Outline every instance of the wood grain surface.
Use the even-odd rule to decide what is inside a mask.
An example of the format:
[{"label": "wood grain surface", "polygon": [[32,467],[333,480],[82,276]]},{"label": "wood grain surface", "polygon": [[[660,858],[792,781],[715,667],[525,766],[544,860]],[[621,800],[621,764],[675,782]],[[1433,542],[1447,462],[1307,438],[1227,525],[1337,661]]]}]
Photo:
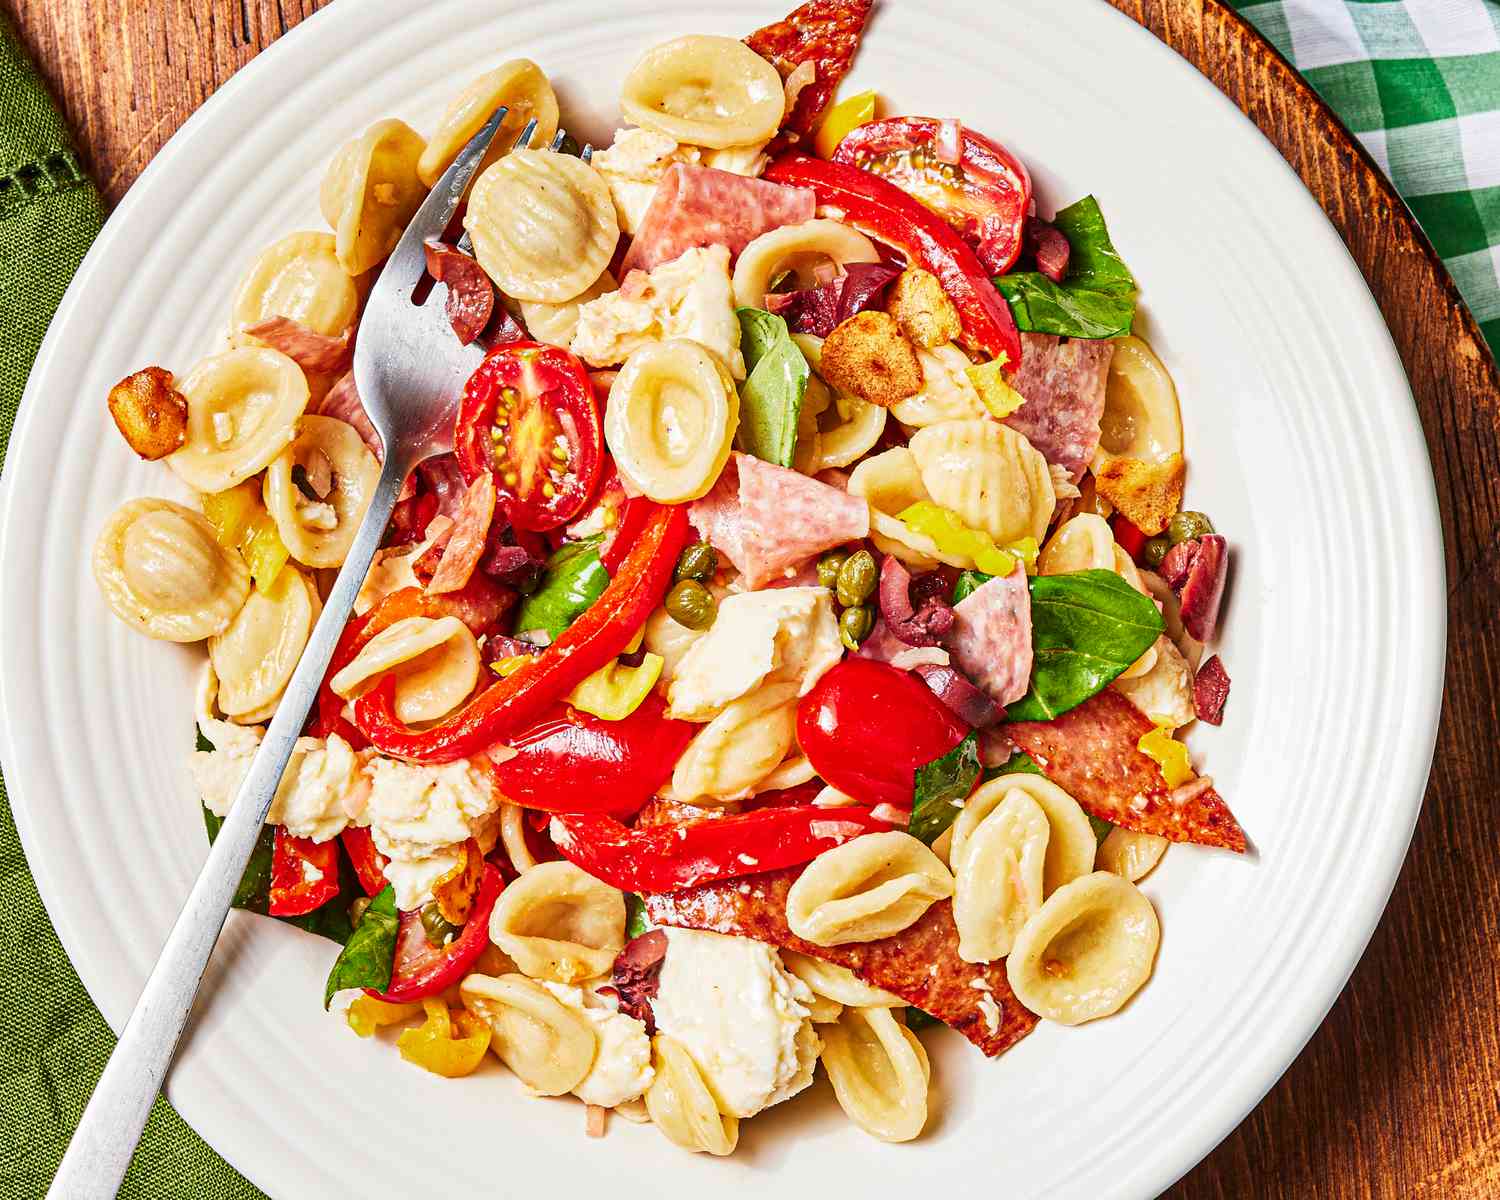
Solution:
[{"label": "wood grain surface", "polygon": [[[1168,1193],[1175,1200],[1252,1197],[1489,1200],[1500,1195],[1500,818],[1500,744],[1495,701],[1500,658],[1500,376],[1428,243],[1369,159],[1276,52],[1215,0],[1109,0],[1191,61],[1257,123],[1302,177],[1341,233],[1379,300],[1412,381],[1434,465],[1445,533],[1449,632],[1446,699],[1433,776],[1413,846],[1385,918],[1341,999],[1286,1076],[1223,1145]],[[117,201],[149,160],[193,110],[255,53],[323,5],[317,0],[0,0],[8,5],[79,136],[83,152],[110,201]]]}]

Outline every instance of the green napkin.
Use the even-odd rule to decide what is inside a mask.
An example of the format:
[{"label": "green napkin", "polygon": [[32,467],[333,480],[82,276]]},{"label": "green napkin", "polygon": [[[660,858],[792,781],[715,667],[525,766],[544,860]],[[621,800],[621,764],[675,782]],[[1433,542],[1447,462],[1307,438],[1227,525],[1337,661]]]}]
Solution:
[{"label": "green napkin", "polygon": [[[0,1200],[36,1200],[43,1195],[115,1040],[83,988],[52,928],[25,861],[3,784],[0,778],[0,1008]],[[12,26],[0,12],[0,339],[0,460],[11,431],[23,387],[49,321],[105,215],[99,194],[82,170],[64,122],[21,49]],[[238,1200],[262,1195],[220,1158],[159,1098],[120,1196],[145,1200]],[[95,398],[103,420],[104,396]]]}]

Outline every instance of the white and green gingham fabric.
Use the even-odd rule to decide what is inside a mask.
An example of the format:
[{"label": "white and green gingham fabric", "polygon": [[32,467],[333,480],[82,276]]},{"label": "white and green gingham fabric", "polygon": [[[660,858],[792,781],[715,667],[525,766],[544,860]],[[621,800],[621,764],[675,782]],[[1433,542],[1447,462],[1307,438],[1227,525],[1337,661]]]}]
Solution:
[{"label": "white and green gingham fabric", "polygon": [[1278,48],[1340,116],[1391,179],[1444,260],[1493,351],[1500,355],[1500,0],[1229,0],[1230,4]]}]

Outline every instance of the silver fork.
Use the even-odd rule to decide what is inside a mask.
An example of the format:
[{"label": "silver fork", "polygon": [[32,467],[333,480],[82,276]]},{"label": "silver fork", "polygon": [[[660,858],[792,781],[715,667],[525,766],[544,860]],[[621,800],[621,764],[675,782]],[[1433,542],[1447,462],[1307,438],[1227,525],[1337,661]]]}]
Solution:
[{"label": "silver fork", "polygon": [[[455,410],[464,381],[483,358],[483,347],[460,345],[446,319],[439,284],[420,306],[411,297],[425,270],[424,241],[442,235],[507,113],[500,107],[444,174],[405,231],[372,290],[360,324],[353,367],[359,395],[384,447],[383,465],[375,491],[345,561],[240,790],[95,1089],[49,1191],[49,1200],[90,1200],[115,1196],[189,1015],[198,987],[275,793],[408,474],[421,460],[452,449]],[[517,140],[516,147],[528,146],[537,125],[533,119]],[[560,131],[550,148],[560,149],[566,135]]]}]

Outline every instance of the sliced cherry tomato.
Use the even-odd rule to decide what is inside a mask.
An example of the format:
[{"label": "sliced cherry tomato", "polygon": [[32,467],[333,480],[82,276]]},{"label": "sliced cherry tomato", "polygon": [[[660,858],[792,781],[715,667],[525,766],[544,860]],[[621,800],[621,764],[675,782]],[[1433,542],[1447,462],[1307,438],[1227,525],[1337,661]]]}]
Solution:
[{"label": "sliced cherry tomato", "polygon": [[954,749],[969,730],[916,675],[870,659],[847,658],[828,672],[800,702],[797,719],[797,741],[820,777],[835,788],[869,805],[890,804],[897,808],[911,807],[915,769]]},{"label": "sliced cherry tomato", "polygon": [[468,919],[457,938],[444,947],[434,947],[429,943],[418,912],[401,912],[390,985],[383,994],[366,988],[367,994],[391,1003],[407,1003],[440,993],[450,986],[459,983],[488,944],[490,915],[505,882],[497,866],[487,863]]},{"label": "sliced cherry tomato", "polygon": [[375,897],[387,884],[385,869],[387,860],[376,847],[369,829],[365,827],[349,826],[341,833],[340,837],[362,887],[368,896]]},{"label": "sliced cherry tomato", "polygon": [[854,128],[843,138],[833,156],[835,161],[855,165],[884,177],[943,217],[975,251],[983,266],[994,275],[1012,268],[1021,250],[1023,223],[1032,199],[1031,179],[1024,165],[999,144],[955,122],[921,117],[900,117],[876,121]]},{"label": "sliced cherry tomato", "polygon": [[276,826],[269,898],[269,915],[283,917],[304,915],[320,907],[339,893],[338,842],[332,839],[320,843],[287,834],[282,826]]},{"label": "sliced cherry tomato", "polygon": [[540,531],[556,528],[579,514],[593,492],[601,469],[603,443],[599,411],[587,370],[575,356],[561,348],[523,341],[496,347],[467,382],[455,428],[455,452],[465,479],[471,482],[486,470],[493,471],[498,497],[512,525],[521,530]]},{"label": "sliced cherry tomato", "polygon": [[607,721],[561,704],[535,726],[509,741],[516,754],[493,766],[493,777],[500,792],[512,803],[545,812],[633,814],[668,780],[679,757],[699,727],[666,717],[664,700],[652,693],[624,720]]}]

